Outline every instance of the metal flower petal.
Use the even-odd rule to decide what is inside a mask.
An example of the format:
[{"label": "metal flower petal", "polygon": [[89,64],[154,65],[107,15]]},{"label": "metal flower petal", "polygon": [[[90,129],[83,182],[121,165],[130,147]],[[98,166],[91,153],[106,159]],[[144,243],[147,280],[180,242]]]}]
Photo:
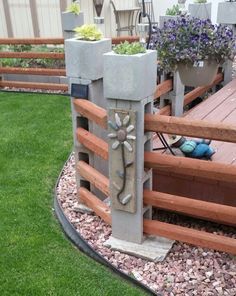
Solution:
[{"label": "metal flower petal", "polygon": [[134,126],[133,125],[129,125],[126,130],[128,133],[132,132],[134,130]]},{"label": "metal flower petal", "polygon": [[131,200],[132,196],[133,195],[129,194],[121,200],[121,202],[124,206],[125,205]]},{"label": "metal flower petal", "polygon": [[130,116],[128,115],[126,115],[123,120],[123,126],[127,126],[130,120]]},{"label": "metal flower petal", "polygon": [[117,134],[113,133],[109,133],[111,134],[108,134],[108,138],[112,139],[117,138]]},{"label": "metal flower petal", "polygon": [[131,135],[127,135],[126,138],[130,140],[136,140],[136,136]]},{"label": "metal flower petal", "polygon": [[116,124],[109,120],[108,123],[110,127],[116,131],[118,130],[118,126]]},{"label": "metal flower petal", "polygon": [[126,141],[123,142],[125,143],[123,143],[126,148],[127,148],[129,152],[132,152],[133,150],[132,146],[130,145],[131,144]]},{"label": "metal flower petal", "polygon": [[120,142],[119,141],[115,141],[112,145],[112,149],[115,150],[120,146]]},{"label": "metal flower petal", "polygon": [[117,126],[120,127],[122,126],[122,123],[119,115],[117,114],[119,113],[115,113],[115,121]]}]

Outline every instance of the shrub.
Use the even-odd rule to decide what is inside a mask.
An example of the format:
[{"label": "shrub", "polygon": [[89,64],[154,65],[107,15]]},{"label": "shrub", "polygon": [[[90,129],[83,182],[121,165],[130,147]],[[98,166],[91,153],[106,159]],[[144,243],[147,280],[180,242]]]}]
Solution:
[{"label": "shrub", "polygon": [[79,3],[75,2],[73,2],[66,8],[66,12],[70,12],[75,14],[78,15],[79,15],[80,11],[80,7]]},{"label": "shrub", "polygon": [[80,27],[75,28],[74,31],[76,32],[75,37],[78,39],[90,41],[96,41],[101,40],[102,36],[102,32],[95,26],[97,25],[91,24],[86,24]]},{"label": "shrub", "polygon": [[181,13],[180,7],[177,3],[176,5],[173,5],[172,8],[168,8],[166,11],[166,15],[174,16],[182,14]]},{"label": "shrub", "polygon": [[126,41],[125,42],[118,45],[113,48],[113,51],[118,54],[130,55],[134,55],[140,53],[145,53],[146,51],[146,49],[138,42],[130,43]]}]

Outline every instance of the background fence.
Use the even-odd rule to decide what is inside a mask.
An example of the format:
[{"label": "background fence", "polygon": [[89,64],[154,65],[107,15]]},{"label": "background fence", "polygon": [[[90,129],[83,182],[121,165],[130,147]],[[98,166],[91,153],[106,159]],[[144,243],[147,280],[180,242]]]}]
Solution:
[{"label": "background fence", "polygon": [[[62,37],[61,18],[60,14],[71,1],[72,0],[0,0],[0,38],[13,37],[18,38],[27,37],[25,38],[36,37]],[[116,26],[113,12],[110,5],[110,0],[104,0],[102,15],[105,19],[105,32],[107,37],[116,35],[115,30]],[[166,9],[174,4],[176,4],[177,0],[153,0],[155,19],[158,20],[159,16],[165,13]],[[93,0],[80,0],[81,8],[85,15],[85,23],[93,23],[93,19],[95,15],[93,4]],[[221,0],[214,0],[212,3],[213,9],[212,16],[212,20],[216,22],[217,6]],[[136,0],[119,0],[121,7],[127,7],[127,5],[132,5],[136,6]],[[187,5],[194,0],[187,0]]]}]

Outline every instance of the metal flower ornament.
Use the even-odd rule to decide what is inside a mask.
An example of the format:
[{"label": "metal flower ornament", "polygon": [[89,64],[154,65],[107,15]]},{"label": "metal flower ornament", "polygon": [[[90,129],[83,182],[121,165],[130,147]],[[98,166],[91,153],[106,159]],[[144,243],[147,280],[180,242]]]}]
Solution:
[{"label": "metal flower ornament", "polygon": [[123,205],[128,204],[132,197],[132,195],[128,194],[121,198],[121,194],[124,192],[126,184],[127,168],[133,164],[133,161],[126,162],[125,150],[129,153],[133,153],[132,142],[136,140],[136,136],[131,134],[135,129],[134,125],[130,124],[130,116],[128,113],[122,120],[119,114],[115,111],[115,122],[107,121],[113,132],[107,135],[109,138],[114,141],[111,146],[112,150],[117,150],[120,146],[121,150],[122,168],[123,171],[116,171],[117,175],[122,179],[122,185],[120,186],[113,182],[113,186],[118,190],[117,196],[117,200]]}]

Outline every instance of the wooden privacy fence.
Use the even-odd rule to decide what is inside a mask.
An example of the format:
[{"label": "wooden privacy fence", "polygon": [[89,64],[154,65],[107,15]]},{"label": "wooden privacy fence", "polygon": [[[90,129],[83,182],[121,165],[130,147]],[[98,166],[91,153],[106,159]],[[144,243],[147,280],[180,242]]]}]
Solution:
[{"label": "wooden privacy fence", "polygon": [[[209,202],[201,201],[179,196],[171,195],[160,192],[156,192],[144,188],[143,195],[143,206],[150,205],[157,208],[180,213],[191,216],[232,226],[236,226],[236,207],[227,206]],[[236,143],[236,126],[200,121],[190,121],[185,119],[159,115],[145,114],[145,131],[162,132],[181,135],[207,138]],[[192,159],[159,154],[155,152],[144,152],[144,168],[155,168],[161,171],[170,170],[176,172],[184,171],[186,175],[199,176],[213,180],[222,180],[232,183],[236,183],[236,168],[235,166]],[[195,245],[236,254],[236,239],[167,223],[149,219],[143,219],[143,229],[144,233],[152,235],[157,235]],[[74,108],[80,115],[106,130],[108,118],[106,110],[87,100],[79,99],[73,99],[73,104]],[[105,160],[109,160],[108,144],[83,127],[76,128],[76,137],[79,143],[85,148]],[[113,182],[85,161],[81,160],[77,164],[77,170],[81,177],[97,188],[107,196],[110,196],[109,182]],[[80,186],[79,191],[80,199],[91,208],[105,221],[110,225],[112,221],[109,207],[86,188]]]}]

